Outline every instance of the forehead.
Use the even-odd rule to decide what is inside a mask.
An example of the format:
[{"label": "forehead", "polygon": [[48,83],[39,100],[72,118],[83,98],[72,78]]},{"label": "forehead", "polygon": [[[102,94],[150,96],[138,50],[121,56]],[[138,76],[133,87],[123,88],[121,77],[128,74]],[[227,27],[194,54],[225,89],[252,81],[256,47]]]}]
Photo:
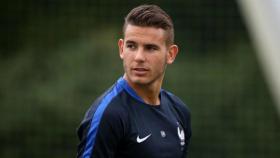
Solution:
[{"label": "forehead", "polygon": [[160,28],[150,27],[145,27],[132,25],[128,24],[126,28],[124,34],[124,40],[127,41],[133,41],[139,43],[150,43],[161,44],[165,44],[166,40],[166,35],[165,30],[164,30]]}]

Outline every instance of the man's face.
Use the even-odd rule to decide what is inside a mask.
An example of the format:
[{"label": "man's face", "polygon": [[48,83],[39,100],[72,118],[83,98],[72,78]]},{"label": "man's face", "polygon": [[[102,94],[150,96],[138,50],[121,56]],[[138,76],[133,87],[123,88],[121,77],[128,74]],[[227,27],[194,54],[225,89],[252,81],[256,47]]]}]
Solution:
[{"label": "man's face", "polygon": [[129,83],[134,84],[143,85],[147,85],[155,83],[162,83],[163,78],[165,70],[167,64],[171,64],[174,60],[177,54],[178,50],[177,45],[166,45],[166,37],[165,30],[160,28],[135,26],[129,24],[126,28],[124,35],[124,39],[120,39],[118,44],[120,56],[123,61],[124,68],[125,74],[125,79],[127,79]]}]

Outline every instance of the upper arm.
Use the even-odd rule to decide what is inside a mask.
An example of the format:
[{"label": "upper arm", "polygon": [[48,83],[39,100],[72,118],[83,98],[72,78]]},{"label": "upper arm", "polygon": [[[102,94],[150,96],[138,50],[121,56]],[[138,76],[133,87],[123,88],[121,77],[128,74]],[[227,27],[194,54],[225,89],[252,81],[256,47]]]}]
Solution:
[{"label": "upper arm", "polygon": [[85,121],[80,127],[78,133],[80,136],[80,143],[78,149],[78,153],[77,157],[80,158],[84,157],[103,158],[114,158],[118,145],[123,137],[125,129],[124,128],[123,114],[112,105],[107,107],[100,118],[99,122],[96,121],[95,117],[99,117],[94,114],[90,121]]}]

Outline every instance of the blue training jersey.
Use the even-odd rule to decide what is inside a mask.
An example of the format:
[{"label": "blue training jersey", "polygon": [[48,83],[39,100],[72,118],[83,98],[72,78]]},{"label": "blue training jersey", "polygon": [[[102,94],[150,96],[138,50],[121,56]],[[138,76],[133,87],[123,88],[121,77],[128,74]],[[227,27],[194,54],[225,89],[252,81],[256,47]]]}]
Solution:
[{"label": "blue training jersey", "polygon": [[78,134],[80,141],[77,156],[79,158],[186,158],[191,135],[190,117],[190,113],[187,107],[179,98],[168,92],[162,89],[160,93],[160,106],[153,106],[145,103],[128,84],[126,80],[121,77],[116,83],[94,102],[87,112],[78,129]]}]

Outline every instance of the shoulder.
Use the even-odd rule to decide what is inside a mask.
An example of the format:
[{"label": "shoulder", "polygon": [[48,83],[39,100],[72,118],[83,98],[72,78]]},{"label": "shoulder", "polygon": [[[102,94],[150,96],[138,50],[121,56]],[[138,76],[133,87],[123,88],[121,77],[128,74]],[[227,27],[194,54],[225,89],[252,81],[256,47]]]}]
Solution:
[{"label": "shoulder", "polygon": [[173,107],[181,112],[182,112],[187,115],[190,115],[190,110],[188,106],[178,97],[172,93],[168,91],[164,90],[161,91],[162,97],[163,97],[167,99],[169,103],[170,102],[173,106]]},{"label": "shoulder", "polygon": [[83,132],[87,133],[89,129],[96,126],[97,128],[102,122],[102,124],[110,122],[112,124],[116,123],[120,123],[124,122],[119,120],[125,120],[127,116],[127,113],[124,105],[122,102],[121,95],[125,92],[121,89],[120,89],[115,85],[113,85],[94,101],[85,114],[84,117],[81,122],[78,129],[78,133],[82,134]]},{"label": "shoulder", "polygon": [[119,115],[117,114],[123,113],[125,109],[124,109],[121,97],[122,93],[124,93],[123,89],[120,89],[114,85],[111,87],[95,100],[92,104],[88,110],[85,115],[84,120],[90,120],[94,117],[115,117]]},{"label": "shoulder", "polygon": [[122,100],[120,96],[124,91],[117,86],[118,85],[114,85],[110,88],[99,97],[95,100],[86,113],[84,118],[78,128],[77,131],[80,141],[79,148],[78,146],[79,155],[85,151],[91,151],[93,144],[98,144],[98,141],[100,141],[104,138],[112,135],[112,133],[116,133],[121,136],[124,133],[126,126],[124,126],[124,120],[126,120],[126,114],[125,109],[122,103]]}]

